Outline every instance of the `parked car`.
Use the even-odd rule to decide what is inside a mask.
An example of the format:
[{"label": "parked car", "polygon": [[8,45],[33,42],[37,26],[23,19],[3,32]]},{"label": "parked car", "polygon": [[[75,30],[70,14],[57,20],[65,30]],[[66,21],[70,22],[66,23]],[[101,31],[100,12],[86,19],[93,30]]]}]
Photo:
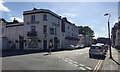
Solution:
[{"label": "parked car", "polygon": [[81,48],[80,47],[80,45],[75,45],[75,49]]},{"label": "parked car", "polygon": [[96,55],[103,56],[104,57],[106,53],[105,52],[105,48],[103,46],[99,45],[94,45],[90,47],[89,52],[89,56],[90,58]]},{"label": "parked car", "polygon": [[85,48],[85,45],[84,44],[80,44],[80,48]]},{"label": "parked car", "polygon": [[108,45],[104,45],[105,49],[106,53],[108,49]]},{"label": "parked car", "polygon": [[79,45],[79,44],[75,46],[75,49],[84,48],[86,46],[82,44]]},{"label": "parked car", "polygon": [[75,46],[74,45],[70,45],[66,48],[70,50],[74,50],[75,48]]},{"label": "parked car", "polygon": [[100,46],[104,46],[104,44],[102,43],[97,43],[96,45]]}]

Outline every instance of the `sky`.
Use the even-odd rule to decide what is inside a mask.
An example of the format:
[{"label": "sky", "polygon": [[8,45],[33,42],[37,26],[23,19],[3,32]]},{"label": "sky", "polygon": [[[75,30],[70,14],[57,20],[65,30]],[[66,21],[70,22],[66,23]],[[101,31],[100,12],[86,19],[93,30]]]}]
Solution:
[{"label": "sky", "polygon": [[110,21],[111,29],[114,25],[116,21],[117,23],[118,19],[118,2],[5,2],[0,0],[0,11],[2,11],[2,14],[0,14],[1,17],[6,19],[8,21],[12,21],[14,17],[21,22],[23,22],[23,11],[25,11],[32,10],[34,7],[38,9],[48,9],[59,15],[63,17],[67,17],[67,18],[70,22],[74,23],[78,26],[89,26],[95,33],[95,38],[100,37],[108,37],[107,26],[107,24],[108,16],[105,17],[104,14],[106,13],[110,13],[111,15]]}]

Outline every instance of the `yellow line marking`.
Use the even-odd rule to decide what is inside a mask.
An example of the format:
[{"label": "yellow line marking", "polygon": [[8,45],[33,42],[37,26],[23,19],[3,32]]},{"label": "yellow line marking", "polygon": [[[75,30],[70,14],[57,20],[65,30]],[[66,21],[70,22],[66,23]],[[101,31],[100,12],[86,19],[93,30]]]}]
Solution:
[{"label": "yellow line marking", "polygon": [[100,59],[95,67],[93,72],[95,71],[100,61]]},{"label": "yellow line marking", "polygon": [[102,63],[102,60],[97,68],[96,72],[97,72],[97,69],[98,71]]},{"label": "yellow line marking", "polygon": [[99,61],[94,69],[94,71],[92,72],[97,72],[97,71],[101,65],[102,61],[103,60],[99,60]]}]

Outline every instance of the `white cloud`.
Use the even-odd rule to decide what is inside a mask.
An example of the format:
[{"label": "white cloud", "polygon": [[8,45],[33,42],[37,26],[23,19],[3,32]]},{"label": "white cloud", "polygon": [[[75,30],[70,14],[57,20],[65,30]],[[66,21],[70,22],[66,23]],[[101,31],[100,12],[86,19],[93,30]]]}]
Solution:
[{"label": "white cloud", "polygon": [[4,1],[0,0],[0,11],[2,11],[9,12],[10,10],[6,7],[3,5]]},{"label": "white cloud", "polygon": [[67,20],[72,23],[74,22],[72,20]]},{"label": "white cloud", "polygon": [[73,13],[63,13],[62,16],[69,17],[76,17],[77,15]]},{"label": "white cloud", "polygon": [[118,23],[118,19],[114,21],[114,25],[116,23]]},{"label": "white cloud", "polygon": [[15,17],[11,17],[10,20],[13,21],[14,19],[14,18],[20,22],[23,22],[23,19],[21,18]]}]

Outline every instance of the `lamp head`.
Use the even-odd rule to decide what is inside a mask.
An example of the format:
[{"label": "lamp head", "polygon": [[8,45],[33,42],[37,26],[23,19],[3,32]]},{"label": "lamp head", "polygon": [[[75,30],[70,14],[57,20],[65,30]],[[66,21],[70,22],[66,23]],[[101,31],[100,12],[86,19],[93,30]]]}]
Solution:
[{"label": "lamp head", "polygon": [[110,15],[107,13],[105,14],[103,15],[105,16]]}]

